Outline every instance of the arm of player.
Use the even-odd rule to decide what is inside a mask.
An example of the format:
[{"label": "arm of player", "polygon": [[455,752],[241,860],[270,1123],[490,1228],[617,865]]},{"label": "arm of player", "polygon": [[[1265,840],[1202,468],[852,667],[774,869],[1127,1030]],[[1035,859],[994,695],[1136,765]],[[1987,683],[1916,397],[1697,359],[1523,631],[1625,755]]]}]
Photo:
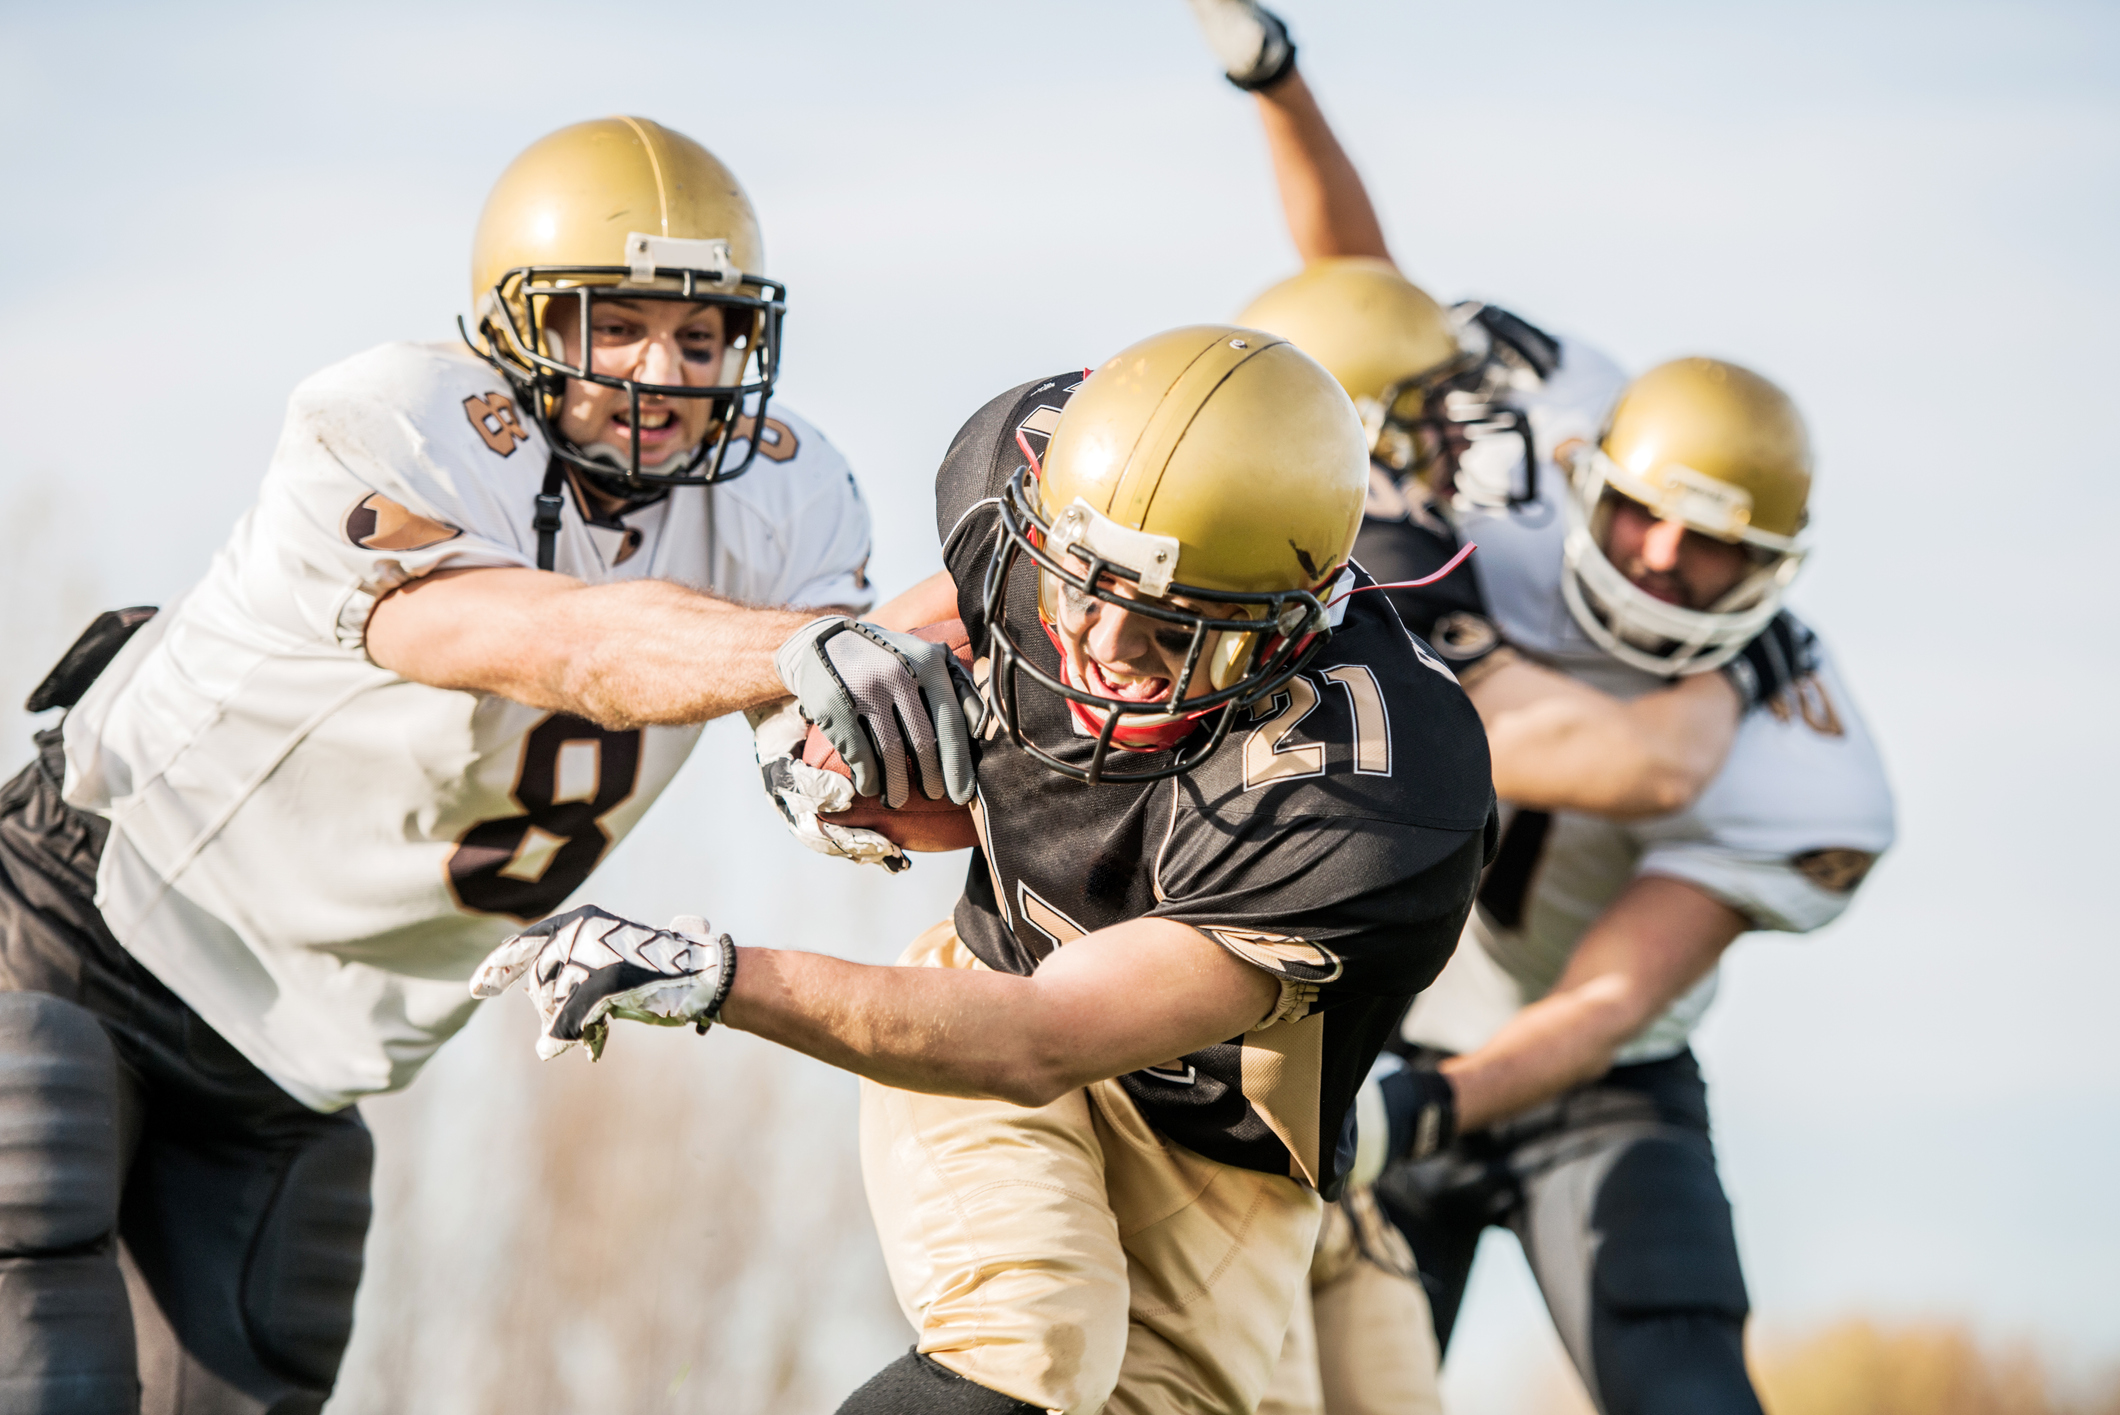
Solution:
[{"label": "arm of player", "polygon": [[411,680],[439,687],[494,694],[535,707],[574,713],[609,728],[699,722],[789,696],[774,666],[775,651],[817,611],[749,608],[665,581],[642,580],[593,587],[565,575],[529,569],[480,568],[440,571],[409,582],[378,602],[367,623],[366,646],[372,661]]},{"label": "arm of player", "polygon": [[437,572],[409,582],[378,602],[367,623],[366,650],[379,666],[431,686],[494,694],[528,705],[576,714],[610,728],[699,722],[793,697],[850,766],[856,792],[901,806],[915,783],[932,799],[968,800],[974,787],[969,733],[945,648],[832,613],[743,606],[669,582],[646,580],[597,586],[545,571],[496,567]]},{"label": "arm of player", "polygon": [[1138,919],[1070,941],[1027,977],[979,969],[876,967],[809,953],[740,949],[735,984],[721,1012],[723,1022],[885,1085],[928,1093],[998,1098],[1027,1107],[1042,1106],[1083,1085],[1161,1063],[1256,1028],[1279,1002],[1280,984],[1269,973],[1239,960],[1189,925],[1161,919]]},{"label": "arm of player", "polygon": [[1332,130],[1299,69],[1291,68],[1284,80],[1255,94],[1288,230],[1303,262],[1338,256],[1367,256],[1392,261],[1379,219],[1361,177]]},{"label": "arm of player", "polygon": [[1619,1047],[1699,981],[1748,925],[1743,915],[1685,882],[1646,875],[1630,884],[1583,936],[1560,979],[1546,996],[1522,1010],[1479,1049],[1445,1061],[1441,1068],[1455,1093],[1456,1128],[1461,1132],[1495,1123],[1605,1073]]},{"label": "arm of player", "polygon": [[1488,732],[1496,793],[1504,800],[1536,809],[1564,809],[1622,819],[1660,815],[1687,807],[1719,772],[1736,735],[1744,704],[1724,673],[1705,673],[1624,702],[1522,657],[1513,657],[1473,678],[1468,693]]},{"label": "arm of player", "polygon": [[1357,171],[1337,140],[1296,65],[1294,47],[1280,18],[1253,0],[1189,0],[1208,46],[1222,63],[1232,83],[1253,93],[1258,103],[1289,231],[1304,262],[1335,256],[1369,256],[1390,260],[1377,215]]},{"label": "arm of player", "polygon": [[1138,919],[1073,940],[1028,977],[985,970],[864,965],[810,953],[733,946],[697,919],[681,920],[674,930],[653,930],[587,906],[553,918],[501,944],[473,976],[472,995],[490,998],[522,979],[545,1025],[538,1052],[550,1057],[583,1040],[599,1051],[607,1019],[724,1023],[886,1085],[931,1093],[996,1098],[1035,1108],[1078,1087],[1184,1055],[1253,1029],[1280,1003],[1281,985],[1269,973],[1239,960],[1192,927],[1164,919]]}]

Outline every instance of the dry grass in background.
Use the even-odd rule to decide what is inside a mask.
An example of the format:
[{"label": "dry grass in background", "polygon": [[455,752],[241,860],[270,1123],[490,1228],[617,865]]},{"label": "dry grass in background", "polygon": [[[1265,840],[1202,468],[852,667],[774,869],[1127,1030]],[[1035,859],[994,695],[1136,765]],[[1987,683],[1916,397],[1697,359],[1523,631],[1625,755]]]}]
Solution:
[{"label": "dry grass in background", "polygon": [[[2029,1344],[1997,1346],[1980,1342],[1965,1325],[1945,1322],[1888,1324],[1858,1318],[1844,1320],[1797,1338],[1771,1336],[1751,1341],[1750,1361],[1767,1415],[2120,1415],[2120,1372],[2111,1373],[2087,1389],[2068,1391]],[[1571,1369],[1556,1370],[1531,1408],[1545,1415],[1594,1415],[1593,1408]]]}]

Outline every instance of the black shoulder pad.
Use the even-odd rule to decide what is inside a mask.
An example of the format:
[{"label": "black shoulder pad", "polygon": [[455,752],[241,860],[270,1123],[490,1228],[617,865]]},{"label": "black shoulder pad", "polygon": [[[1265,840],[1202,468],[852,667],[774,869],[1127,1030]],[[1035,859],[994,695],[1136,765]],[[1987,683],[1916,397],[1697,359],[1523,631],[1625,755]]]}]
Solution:
[{"label": "black shoulder pad", "polygon": [[1493,340],[1509,348],[1527,363],[1542,380],[1551,376],[1561,363],[1561,344],[1556,338],[1507,311],[1491,305],[1482,305],[1473,316]]},{"label": "black shoulder pad", "polygon": [[36,714],[54,708],[69,708],[75,705],[133,634],[158,612],[156,606],[138,606],[100,613],[29,696],[25,704],[25,711]]}]

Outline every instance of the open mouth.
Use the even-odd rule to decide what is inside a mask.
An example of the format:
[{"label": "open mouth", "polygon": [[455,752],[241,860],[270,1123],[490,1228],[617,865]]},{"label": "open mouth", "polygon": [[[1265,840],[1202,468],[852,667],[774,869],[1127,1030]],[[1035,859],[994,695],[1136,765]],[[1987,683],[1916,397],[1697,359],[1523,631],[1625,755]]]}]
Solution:
[{"label": "open mouth", "polygon": [[666,440],[677,432],[675,414],[668,409],[642,408],[637,429],[630,419],[628,410],[620,410],[612,415],[613,428],[622,439],[633,436],[637,431],[640,442],[645,446]]},{"label": "open mouth", "polygon": [[1128,702],[1159,703],[1167,699],[1173,683],[1168,677],[1131,675],[1121,670],[1109,669],[1092,658],[1085,657],[1083,675],[1086,686],[1100,695]]}]

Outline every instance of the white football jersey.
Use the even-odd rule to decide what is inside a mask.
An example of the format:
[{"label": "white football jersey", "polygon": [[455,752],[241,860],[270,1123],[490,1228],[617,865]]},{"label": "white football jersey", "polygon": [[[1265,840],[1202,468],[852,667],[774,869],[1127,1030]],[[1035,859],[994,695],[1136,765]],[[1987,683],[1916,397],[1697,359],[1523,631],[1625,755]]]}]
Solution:
[{"label": "white football jersey", "polygon": [[[1866,727],[1822,644],[1820,671],[1800,685],[1795,704],[1755,711],[1744,718],[1722,770],[1688,809],[1648,821],[1617,822],[1565,812],[1528,814],[1505,805],[1503,846],[1456,952],[1438,980],[1417,999],[1403,1026],[1406,1039],[1461,1054],[1479,1047],[1518,1010],[1544,996],[1557,981],[1582,935],[1626,885],[1643,874],[1679,879],[1728,904],[1758,929],[1806,933],[1842,913],[1869,866],[1894,840],[1893,802],[1882,764]],[[1503,637],[1536,659],[1617,696],[1630,698],[1668,683],[1607,656],[1579,628],[1561,596],[1567,482],[1550,455],[1568,437],[1595,437],[1620,384],[1603,375],[1604,404],[1564,408],[1543,422],[1534,414],[1542,460],[1538,501],[1515,509],[1458,506],[1451,513],[1461,538],[1480,546],[1469,562]],[[1715,994],[1713,971],[1617,1053],[1616,1065],[1661,1059],[1679,1052]]]},{"label": "white football jersey", "polygon": [[[471,1014],[465,983],[476,963],[506,934],[556,909],[645,812],[688,755],[699,726],[613,730],[500,698],[415,684],[373,664],[363,648],[366,620],[380,594],[444,567],[535,567],[534,509],[548,450],[505,381],[458,345],[383,345],[325,370],[299,385],[259,496],[197,587],[142,628],[64,722],[68,800],[111,821],[96,900],[116,937],[191,1007],[287,1091],[320,1111],[401,1086]],[[774,404],[752,469],[723,487],[680,489],[609,524],[589,524],[568,496],[554,568],[592,584],[658,577],[750,603],[867,608],[868,512],[841,455],[807,422]]]}]

